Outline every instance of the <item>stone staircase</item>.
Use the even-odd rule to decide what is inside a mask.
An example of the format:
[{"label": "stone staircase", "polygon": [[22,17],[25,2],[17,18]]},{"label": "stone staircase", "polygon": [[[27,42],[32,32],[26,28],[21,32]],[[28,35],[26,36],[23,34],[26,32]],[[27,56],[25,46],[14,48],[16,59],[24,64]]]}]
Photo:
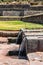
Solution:
[{"label": "stone staircase", "polygon": [[21,57],[20,59],[19,57],[19,49],[20,45],[18,44],[16,44],[17,34],[18,36],[18,31],[14,32],[16,31],[0,31],[0,65],[18,65],[16,64],[21,65],[29,65],[28,60],[27,61],[25,57],[25,59]]}]

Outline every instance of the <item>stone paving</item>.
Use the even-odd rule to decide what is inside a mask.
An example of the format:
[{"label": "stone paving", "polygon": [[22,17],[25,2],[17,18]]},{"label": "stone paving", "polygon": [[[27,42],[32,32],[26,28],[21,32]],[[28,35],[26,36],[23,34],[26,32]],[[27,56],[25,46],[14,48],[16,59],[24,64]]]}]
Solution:
[{"label": "stone paving", "polygon": [[19,49],[19,45],[13,44],[8,45],[10,44],[0,44],[0,55],[8,55],[6,54],[10,51],[14,51],[13,50],[15,51]]},{"label": "stone paving", "polygon": [[19,45],[13,44],[8,45],[10,44],[0,44],[0,65],[29,65],[29,64],[28,60],[20,59],[18,58],[17,60],[14,55],[13,57],[10,56],[6,56],[8,52],[14,50],[18,50],[19,49]]}]

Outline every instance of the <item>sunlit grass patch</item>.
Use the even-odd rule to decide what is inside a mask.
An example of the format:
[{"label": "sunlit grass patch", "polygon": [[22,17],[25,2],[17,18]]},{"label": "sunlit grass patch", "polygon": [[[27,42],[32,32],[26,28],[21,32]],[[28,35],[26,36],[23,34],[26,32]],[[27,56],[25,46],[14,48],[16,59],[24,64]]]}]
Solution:
[{"label": "sunlit grass patch", "polygon": [[43,25],[40,24],[30,23],[25,22],[21,21],[0,21],[0,30],[18,30],[22,28],[34,29],[37,28],[35,29],[39,28],[43,28]]}]

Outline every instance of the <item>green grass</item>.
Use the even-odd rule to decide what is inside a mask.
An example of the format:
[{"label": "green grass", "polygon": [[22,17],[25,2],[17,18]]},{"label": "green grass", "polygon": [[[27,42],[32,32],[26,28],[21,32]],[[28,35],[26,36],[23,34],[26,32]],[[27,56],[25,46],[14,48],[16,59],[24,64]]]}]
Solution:
[{"label": "green grass", "polygon": [[39,24],[30,23],[26,23],[21,21],[0,21],[0,30],[18,30],[22,28],[34,29],[37,28],[35,29],[39,28],[43,28],[43,25]]}]

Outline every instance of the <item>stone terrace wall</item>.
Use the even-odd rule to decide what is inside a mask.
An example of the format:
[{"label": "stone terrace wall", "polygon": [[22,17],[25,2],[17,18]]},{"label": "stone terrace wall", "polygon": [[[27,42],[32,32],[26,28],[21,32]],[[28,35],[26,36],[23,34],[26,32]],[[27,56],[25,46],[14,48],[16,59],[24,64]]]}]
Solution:
[{"label": "stone terrace wall", "polygon": [[20,10],[24,10],[27,9],[25,10],[30,9],[30,5],[24,4],[26,5],[21,4],[23,5],[19,4],[20,5],[16,4],[18,5],[0,5],[0,10],[7,11],[5,10],[10,11],[14,10],[12,11],[18,10],[16,11]]},{"label": "stone terrace wall", "polygon": [[31,9],[30,8],[30,6],[26,4],[27,5],[22,5],[18,4],[20,5],[16,4],[18,5],[0,5],[0,13],[1,11],[0,16],[19,16],[19,15],[23,16],[24,15],[24,11],[27,10]]},{"label": "stone terrace wall", "polygon": [[43,24],[43,15],[36,15],[38,16],[33,16],[25,18],[9,18],[11,17],[3,18],[5,17],[2,18],[1,16],[0,20],[7,20],[5,21],[10,20],[20,20],[26,22],[28,22],[39,23]]},{"label": "stone terrace wall", "polygon": [[[0,16],[23,16],[25,15],[23,14],[28,15],[26,12],[24,13],[24,11],[27,11],[31,10],[34,11],[32,10],[37,11],[41,11],[39,10],[43,11],[43,6],[31,6],[26,4],[24,5],[18,4],[20,5],[16,4],[18,5],[0,5]],[[42,15],[33,16],[25,18],[21,19],[23,18],[14,18],[12,17],[13,18],[8,17],[10,18],[0,17],[0,20],[21,20],[30,22],[43,23],[43,15],[41,14]]]},{"label": "stone terrace wall", "polygon": [[29,22],[39,23],[43,24],[43,15],[36,15],[38,16],[33,16],[22,19],[22,20],[26,22],[26,21]]},{"label": "stone terrace wall", "polygon": [[32,6],[31,5],[30,10],[34,10],[39,11],[37,10],[41,11],[39,10],[43,11],[43,6]]},{"label": "stone terrace wall", "polygon": [[0,21],[9,21],[7,20],[11,21],[16,20],[22,20],[19,18],[12,18],[8,17],[10,18],[6,17],[0,17]]}]

